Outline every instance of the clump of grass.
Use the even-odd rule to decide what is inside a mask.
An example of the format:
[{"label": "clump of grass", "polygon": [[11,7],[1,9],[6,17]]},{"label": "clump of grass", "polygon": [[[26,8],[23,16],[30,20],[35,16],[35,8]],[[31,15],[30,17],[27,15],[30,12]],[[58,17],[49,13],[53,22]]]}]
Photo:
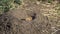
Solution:
[{"label": "clump of grass", "polygon": [[21,3],[21,1],[19,0],[0,0],[0,13],[4,13],[9,11],[11,7],[12,9],[13,7],[12,3],[13,4],[15,4],[15,3],[20,5]]},{"label": "clump of grass", "polygon": [[48,0],[48,3],[51,3],[52,1],[53,0]]},{"label": "clump of grass", "polygon": [[[53,0],[42,0],[40,1],[44,2],[53,3],[51,2],[55,0]],[[37,0],[39,1],[41,0]]]},{"label": "clump of grass", "polygon": [[49,2],[47,3],[52,3],[52,1],[54,2],[56,0],[47,0]]},{"label": "clump of grass", "polygon": [[60,4],[58,3],[55,10],[57,11],[57,14],[59,17],[60,13]]},{"label": "clump of grass", "polygon": [[10,7],[12,2],[14,1],[11,0],[0,0],[0,9],[1,13],[3,13],[9,11],[9,9],[12,7]]},{"label": "clump of grass", "polygon": [[14,0],[14,4],[15,3],[20,5],[21,3],[21,1],[19,0]]}]

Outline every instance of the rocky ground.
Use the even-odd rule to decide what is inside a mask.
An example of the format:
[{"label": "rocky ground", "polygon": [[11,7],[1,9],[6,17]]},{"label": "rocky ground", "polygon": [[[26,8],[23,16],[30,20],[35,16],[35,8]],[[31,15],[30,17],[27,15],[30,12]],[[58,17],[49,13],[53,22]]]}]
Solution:
[{"label": "rocky ground", "polygon": [[11,10],[8,12],[1,15],[0,16],[0,34],[60,34],[60,15],[59,12],[60,14],[59,10],[60,8],[58,2],[59,1],[55,1],[51,3],[47,3],[45,0],[44,2],[36,0],[23,0],[22,2],[22,6],[21,4],[18,8]]}]

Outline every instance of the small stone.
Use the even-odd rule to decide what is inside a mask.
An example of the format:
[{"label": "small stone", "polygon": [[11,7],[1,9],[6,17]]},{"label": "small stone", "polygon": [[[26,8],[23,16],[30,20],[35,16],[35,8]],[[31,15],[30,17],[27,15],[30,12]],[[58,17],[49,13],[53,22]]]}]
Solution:
[{"label": "small stone", "polygon": [[31,21],[32,19],[32,17],[28,17],[27,16],[26,21]]}]

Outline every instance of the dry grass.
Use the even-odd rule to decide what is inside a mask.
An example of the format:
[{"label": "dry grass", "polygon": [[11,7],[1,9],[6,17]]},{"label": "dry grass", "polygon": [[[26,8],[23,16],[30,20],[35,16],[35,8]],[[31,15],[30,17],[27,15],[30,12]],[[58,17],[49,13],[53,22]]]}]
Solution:
[{"label": "dry grass", "polygon": [[[12,26],[12,30],[10,31],[13,31],[9,34],[51,34],[55,32],[55,31],[60,29],[60,14],[59,10],[60,12],[59,8],[60,10],[59,6],[60,7],[58,3],[57,2],[57,1],[52,2],[54,1],[51,2],[53,3],[43,2],[35,0],[23,0],[23,4],[18,8],[13,10],[11,10],[7,13],[12,16],[10,17],[14,17],[11,19]],[[33,14],[36,13],[36,15],[34,19],[34,21],[31,16],[35,15]],[[8,32],[10,32],[9,30]],[[57,6],[57,4],[58,4],[58,5]],[[8,29],[7,28],[7,30],[8,30]]]}]

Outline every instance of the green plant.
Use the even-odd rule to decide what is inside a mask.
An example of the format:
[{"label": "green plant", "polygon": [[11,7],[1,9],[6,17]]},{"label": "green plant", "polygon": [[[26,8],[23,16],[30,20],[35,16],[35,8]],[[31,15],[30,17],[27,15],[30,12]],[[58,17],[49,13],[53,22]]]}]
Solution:
[{"label": "green plant", "polygon": [[5,12],[9,11],[12,1],[13,0],[0,0],[0,6],[1,12]]},{"label": "green plant", "polygon": [[15,3],[20,5],[21,3],[21,1],[19,0],[14,0],[14,4]]},{"label": "green plant", "polygon": [[48,3],[51,3],[52,1],[53,0],[48,0]]},{"label": "green plant", "polygon": [[0,13],[8,12],[10,9],[11,8],[14,6],[11,4],[15,4],[15,3],[20,5],[21,4],[20,0],[0,0]]}]

